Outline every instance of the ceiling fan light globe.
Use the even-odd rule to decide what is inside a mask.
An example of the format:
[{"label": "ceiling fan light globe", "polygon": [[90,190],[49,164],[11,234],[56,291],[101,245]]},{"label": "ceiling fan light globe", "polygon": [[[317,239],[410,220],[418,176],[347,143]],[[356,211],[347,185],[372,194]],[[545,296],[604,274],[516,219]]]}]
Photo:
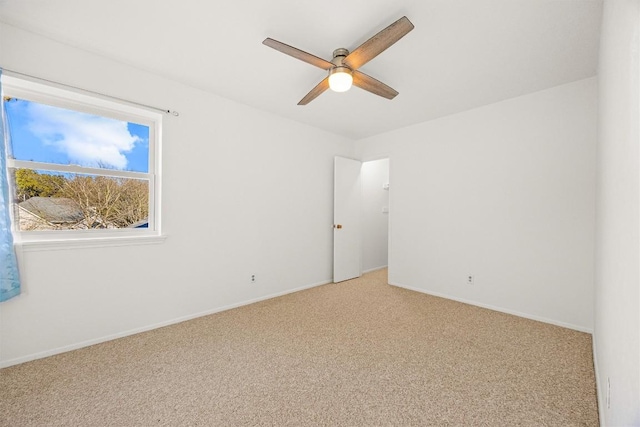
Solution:
[{"label": "ceiling fan light globe", "polygon": [[351,72],[348,68],[344,67],[338,67],[331,70],[329,77],[329,85],[331,89],[336,92],[343,92],[348,91],[351,87],[353,82],[353,78]]}]

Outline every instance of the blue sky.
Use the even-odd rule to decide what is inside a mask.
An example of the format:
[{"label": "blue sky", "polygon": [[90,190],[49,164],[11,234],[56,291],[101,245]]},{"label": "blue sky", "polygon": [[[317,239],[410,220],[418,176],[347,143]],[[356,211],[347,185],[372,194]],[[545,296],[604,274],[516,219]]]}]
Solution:
[{"label": "blue sky", "polygon": [[8,130],[11,136],[13,157],[19,160],[27,160],[63,164],[76,164],[89,167],[103,167],[141,172],[148,172],[149,130],[147,126],[79,112],[19,99],[15,99],[5,103],[8,120]]}]

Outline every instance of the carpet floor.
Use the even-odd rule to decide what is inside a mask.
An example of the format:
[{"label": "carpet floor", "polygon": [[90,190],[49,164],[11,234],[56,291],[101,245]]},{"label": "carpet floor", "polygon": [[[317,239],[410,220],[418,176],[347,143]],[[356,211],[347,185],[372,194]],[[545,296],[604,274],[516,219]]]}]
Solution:
[{"label": "carpet floor", "polygon": [[591,335],[387,285],[386,269],[350,281],[326,285],[155,330],[0,370],[0,426],[229,426],[250,425],[307,426],[598,426]]}]

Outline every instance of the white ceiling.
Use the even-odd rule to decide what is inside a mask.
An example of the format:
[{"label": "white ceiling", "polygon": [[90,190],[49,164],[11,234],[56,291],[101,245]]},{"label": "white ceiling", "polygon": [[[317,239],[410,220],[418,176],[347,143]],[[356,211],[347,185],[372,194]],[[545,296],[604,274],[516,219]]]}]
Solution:
[{"label": "white ceiling", "polygon": [[[296,0],[236,0],[230,1],[168,0],[0,0],[0,20],[52,38],[285,117],[352,138],[357,139],[596,75],[602,2],[597,0],[328,0],[311,2]],[[262,45],[263,38],[270,37],[329,60],[334,49],[341,46],[351,50],[404,14],[414,23],[415,29],[382,54],[363,66],[360,70],[395,88],[400,94],[390,101],[356,88],[344,93],[326,92],[307,106],[298,106],[297,102],[326,75],[324,71]]]}]

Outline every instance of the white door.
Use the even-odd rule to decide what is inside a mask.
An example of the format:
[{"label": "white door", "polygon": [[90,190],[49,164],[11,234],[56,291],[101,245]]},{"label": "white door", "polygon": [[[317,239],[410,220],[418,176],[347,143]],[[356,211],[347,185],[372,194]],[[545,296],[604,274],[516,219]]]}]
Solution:
[{"label": "white door", "polygon": [[360,180],[361,162],[354,160],[335,156],[334,169],[334,264],[333,282],[339,282],[361,276],[361,191]]}]

